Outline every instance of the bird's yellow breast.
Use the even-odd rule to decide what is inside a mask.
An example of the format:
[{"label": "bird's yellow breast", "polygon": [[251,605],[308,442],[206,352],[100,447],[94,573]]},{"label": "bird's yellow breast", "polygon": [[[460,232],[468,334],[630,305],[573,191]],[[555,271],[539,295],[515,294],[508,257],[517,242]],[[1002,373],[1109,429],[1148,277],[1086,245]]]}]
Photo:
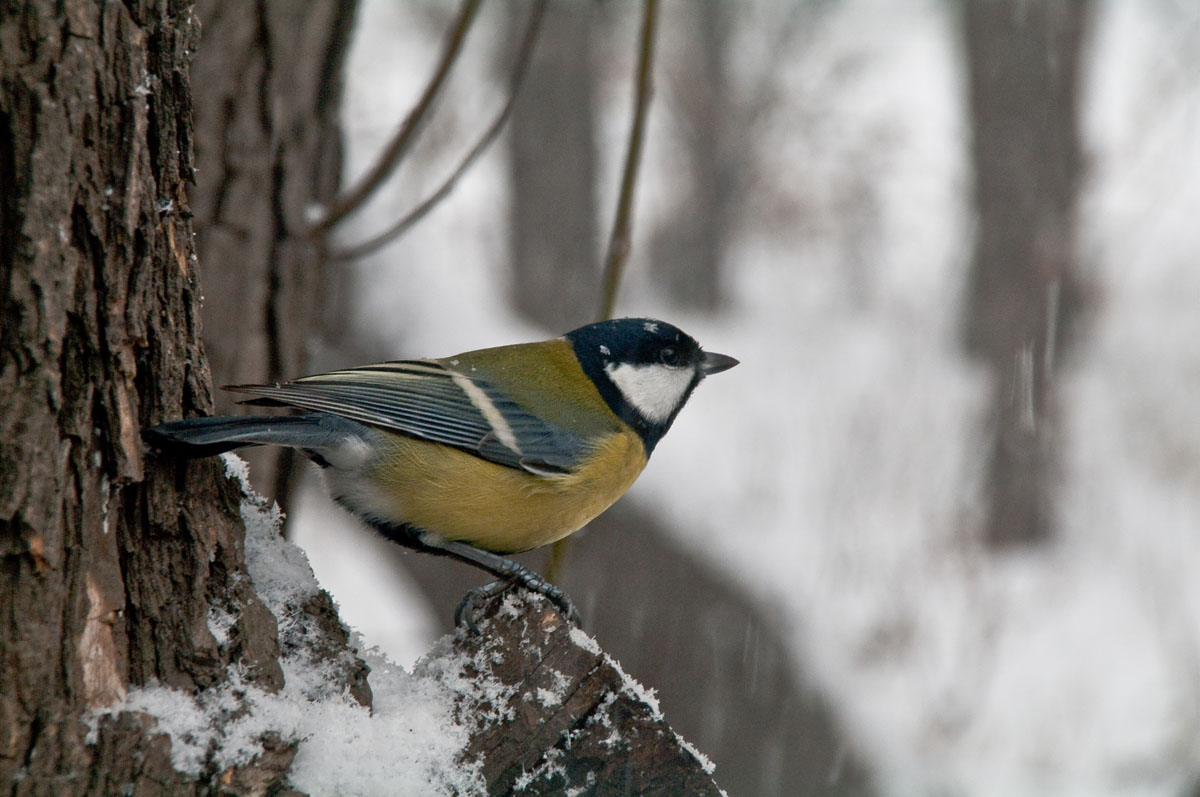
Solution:
[{"label": "bird's yellow breast", "polygon": [[600,438],[584,464],[569,474],[541,476],[494,463],[455,448],[397,435],[386,435],[393,450],[383,454],[370,476],[389,512],[389,522],[408,524],[497,553],[514,553],[545,545],[572,534],[613,504],[631,486],[648,462],[642,442],[632,430],[623,430]]}]

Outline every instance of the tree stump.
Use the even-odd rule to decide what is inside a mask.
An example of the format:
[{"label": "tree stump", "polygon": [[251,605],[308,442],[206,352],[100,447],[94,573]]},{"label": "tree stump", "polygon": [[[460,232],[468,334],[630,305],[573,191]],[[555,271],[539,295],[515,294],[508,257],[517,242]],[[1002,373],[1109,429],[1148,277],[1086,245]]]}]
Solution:
[{"label": "tree stump", "polygon": [[673,731],[660,713],[655,696],[627,675],[587,634],[568,625],[556,608],[540,596],[518,591],[492,603],[479,620],[480,635],[461,630],[417,666],[416,675],[437,678],[459,694],[459,721],[474,728],[464,758],[480,760],[489,795],[559,795],[567,793],[594,795],[722,795],[711,776],[712,764]]}]

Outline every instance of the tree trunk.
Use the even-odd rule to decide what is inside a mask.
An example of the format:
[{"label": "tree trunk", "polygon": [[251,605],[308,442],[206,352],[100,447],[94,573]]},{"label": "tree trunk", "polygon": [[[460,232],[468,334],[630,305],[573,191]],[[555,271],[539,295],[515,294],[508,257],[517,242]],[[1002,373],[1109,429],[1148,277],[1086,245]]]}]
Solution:
[{"label": "tree trunk", "polygon": [[976,0],[965,5],[964,20],[969,76],[978,231],[968,289],[965,340],[967,350],[982,360],[994,374],[993,412],[996,425],[988,482],[990,507],[984,533],[989,543],[1000,546],[1043,540],[1051,534],[1051,493],[1056,472],[1056,439],[1059,420],[1053,381],[1069,329],[1082,301],[1074,263],[1075,212],[1081,169],[1077,106],[1080,62],[1087,7],[1085,0],[1027,2],[1015,5],[1001,0]]},{"label": "tree trunk", "polygon": [[681,142],[687,164],[686,173],[678,177],[686,181],[684,190],[678,192],[678,205],[668,219],[657,228],[651,244],[652,260],[665,279],[664,293],[683,307],[711,312],[721,307],[722,269],[747,166],[745,154],[735,149],[730,140],[745,135],[752,122],[734,100],[727,75],[728,50],[733,31],[734,7],[718,2],[703,2],[682,7],[686,19],[680,20],[696,30],[683,54],[682,73],[674,83],[682,129]]},{"label": "tree trunk", "polygon": [[[335,337],[343,327],[340,323],[322,324],[323,317],[345,318],[345,279],[328,274],[324,246],[303,236],[309,207],[330,202],[338,187],[342,163],[339,117],[343,65],[357,4],[338,0],[252,0],[201,0],[195,7],[203,26],[203,41],[193,64],[197,174],[193,206],[198,253],[204,265],[205,306],[203,334],[217,385],[276,381],[304,374],[313,336]],[[287,506],[298,464],[289,449],[263,448],[245,451],[255,489]],[[216,395],[218,413],[248,414],[229,394]]]},{"label": "tree trunk", "polygon": [[[190,3],[179,0],[112,2],[34,0],[0,12],[0,295],[0,535],[0,779],[16,794],[112,794],[133,787],[137,794],[186,794],[209,789],[173,771],[167,742],[147,716],[127,713],[94,719],[92,740],[86,714],[117,702],[131,688],[152,681],[191,692],[220,683],[235,663],[251,682],[271,691],[282,684],[274,617],[259,600],[245,574],[237,496],[218,459],[179,464],[156,461],[143,450],[139,430],[149,423],[212,408],[212,388],[199,336],[197,287],[188,191],[193,175],[189,62],[200,31]],[[208,626],[214,610],[237,617],[226,644],[218,644]],[[285,753],[263,761],[257,782],[275,782],[291,757]]]},{"label": "tree trunk", "polygon": [[[512,188],[511,221],[512,298],[515,307],[522,315],[554,332],[562,332],[592,320],[599,287],[596,181],[597,171],[591,42],[600,8],[584,3],[552,3],[546,10],[537,47],[524,86],[514,108],[509,140]],[[514,41],[520,34],[527,13],[515,7],[510,14]]]}]

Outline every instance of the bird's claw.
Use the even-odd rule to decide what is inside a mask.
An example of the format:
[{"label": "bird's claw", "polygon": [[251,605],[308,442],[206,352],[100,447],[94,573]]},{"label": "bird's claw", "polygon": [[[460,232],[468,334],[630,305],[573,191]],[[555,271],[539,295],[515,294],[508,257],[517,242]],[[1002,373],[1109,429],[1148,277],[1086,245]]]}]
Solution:
[{"label": "bird's claw", "polygon": [[460,627],[465,624],[471,633],[478,635],[480,631],[474,617],[475,612],[479,606],[492,600],[502,595],[514,586],[516,582],[509,579],[501,579],[471,590],[465,595],[455,611],[455,625]]},{"label": "bird's claw", "polygon": [[555,605],[571,625],[579,627],[582,622],[580,614],[572,602],[561,589],[531,573],[529,578],[522,578],[519,573],[515,578],[500,579],[469,591],[461,601],[455,612],[455,626],[465,625],[472,634],[480,634],[474,615],[477,609],[494,599],[501,596],[514,587],[519,586],[542,595]]}]

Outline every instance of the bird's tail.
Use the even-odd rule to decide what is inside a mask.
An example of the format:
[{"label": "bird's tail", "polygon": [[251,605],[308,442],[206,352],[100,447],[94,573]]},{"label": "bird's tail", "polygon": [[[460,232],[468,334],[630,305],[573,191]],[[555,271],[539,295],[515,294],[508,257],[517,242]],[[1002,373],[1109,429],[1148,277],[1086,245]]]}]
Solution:
[{"label": "bird's tail", "polygon": [[328,440],[330,430],[320,414],[304,414],[291,416],[259,417],[197,417],[166,423],[144,430],[143,437],[155,447],[179,456],[200,457],[215,455],[243,447],[262,445],[277,445],[301,448],[314,447]]}]

